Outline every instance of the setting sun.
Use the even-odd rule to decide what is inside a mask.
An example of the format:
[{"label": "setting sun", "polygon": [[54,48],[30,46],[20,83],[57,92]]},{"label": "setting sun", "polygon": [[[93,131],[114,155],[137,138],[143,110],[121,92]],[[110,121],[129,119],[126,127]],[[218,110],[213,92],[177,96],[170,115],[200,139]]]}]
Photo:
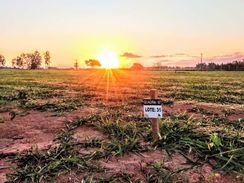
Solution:
[{"label": "setting sun", "polygon": [[120,64],[119,59],[115,51],[108,49],[104,50],[103,50],[98,54],[97,59],[100,61],[103,68],[118,68]]}]

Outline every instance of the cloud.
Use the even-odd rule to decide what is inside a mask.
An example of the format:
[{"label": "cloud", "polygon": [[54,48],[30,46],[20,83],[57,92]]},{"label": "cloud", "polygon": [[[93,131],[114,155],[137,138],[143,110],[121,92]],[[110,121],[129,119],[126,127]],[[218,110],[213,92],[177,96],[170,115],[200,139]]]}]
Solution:
[{"label": "cloud", "polygon": [[166,54],[159,55],[149,56],[152,58],[166,58],[169,57],[167,58],[181,57],[194,57],[192,58],[201,57],[199,56],[192,55],[185,53],[173,53],[175,54],[170,54],[166,55]]},{"label": "cloud", "polygon": [[235,53],[223,55],[214,56],[210,57],[203,57],[203,61],[204,60],[208,62],[213,62],[220,63],[224,62],[222,63],[231,62],[237,60],[243,60],[244,58],[244,53],[239,52],[235,52]]},{"label": "cloud", "polygon": [[188,54],[184,53],[176,53],[172,56],[188,56]]},{"label": "cloud", "polygon": [[163,60],[155,61],[158,62],[164,63],[168,63],[172,62],[172,60],[164,59]]},{"label": "cloud", "polygon": [[168,55],[156,55],[152,56],[149,57],[153,58],[159,58],[168,57]]},{"label": "cloud", "polygon": [[120,55],[121,57],[130,58],[141,58],[142,56],[128,52],[123,53],[125,54]]},{"label": "cloud", "polygon": [[161,63],[162,66],[182,66],[184,67],[195,66],[194,60],[190,59],[182,59],[178,60],[178,59],[176,60],[164,59],[162,60],[157,60],[152,63],[154,64]]}]

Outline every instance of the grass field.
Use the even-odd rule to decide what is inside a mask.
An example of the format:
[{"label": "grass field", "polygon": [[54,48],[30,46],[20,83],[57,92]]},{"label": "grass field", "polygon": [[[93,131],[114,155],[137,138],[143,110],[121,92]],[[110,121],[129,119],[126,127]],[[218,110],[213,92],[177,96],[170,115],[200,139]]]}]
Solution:
[{"label": "grass field", "polygon": [[[155,71],[105,70],[39,70],[35,71],[23,70],[0,70],[0,180],[10,182],[96,182],[243,182],[244,172],[244,72],[239,72]],[[159,96],[163,101],[164,118],[159,121],[162,139],[156,141],[152,140],[150,121],[144,118],[142,112],[142,98],[149,98],[149,91],[154,88],[158,90]]]}]

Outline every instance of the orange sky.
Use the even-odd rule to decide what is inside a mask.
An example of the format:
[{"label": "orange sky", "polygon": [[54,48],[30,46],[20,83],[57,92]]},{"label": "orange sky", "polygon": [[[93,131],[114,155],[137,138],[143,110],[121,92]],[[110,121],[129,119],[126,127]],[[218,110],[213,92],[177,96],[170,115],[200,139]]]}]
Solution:
[{"label": "orange sky", "polygon": [[116,54],[120,61],[122,66],[129,66],[134,62],[138,62],[148,66],[156,62],[161,61],[163,65],[194,66],[199,60],[200,53],[203,52],[205,61],[226,62],[235,59],[243,59],[244,48],[243,44],[244,40],[244,12],[242,8],[244,5],[244,1],[240,0],[231,1],[227,0],[206,0],[204,1],[192,0],[185,1],[179,0],[172,1],[168,0],[156,0],[152,1],[140,0],[128,1],[130,0],[118,1],[106,0],[102,1],[94,0],[87,2],[75,0],[71,1],[66,0],[40,1],[24,0],[26,1],[11,0],[0,2],[0,20],[1,24],[0,35],[0,53],[6,57],[9,63],[12,58],[23,52],[28,52],[36,50],[44,51],[48,49],[51,53],[53,66],[66,67],[72,67],[75,59],[79,60],[81,67],[86,59],[97,58],[102,51],[107,49],[112,50]]}]

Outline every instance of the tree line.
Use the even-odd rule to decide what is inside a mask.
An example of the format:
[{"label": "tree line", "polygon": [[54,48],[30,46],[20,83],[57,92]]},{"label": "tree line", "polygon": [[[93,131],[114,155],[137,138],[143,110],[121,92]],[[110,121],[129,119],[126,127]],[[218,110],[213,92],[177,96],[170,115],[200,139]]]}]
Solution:
[{"label": "tree line", "polygon": [[244,71],[244,60],[240,61],[235,61],[228,63],[222,64],[224,63],[220,64],[217,64],[212,62],[207,64],[205,63],[201,63],[197,64],[195,68],[198,70],[206,70],[213,71],[217,70],[230,71]]},{"label": "tree line", "polygon": [[[38,51],[34,51],[33,53],[22,53],[16,57],[11,60],[11,63],[13,68],[24,69],[38,69],[41,67],[43,59],[44,59],[44,63],[47,68],[49,66],[51,62],[51,58],[50,53],[51,52],[47,51],[42,54]],[[99,63],[101,62],[95,59],[88,59],[90,60],[85,60],[85,65],[92,68],[99,67],[103,66]],[[4,67],[6,63],[6,60],[4,56],[0,54],[0,67]],[[77,59],[76,59],[74,64],[74,68],[77,69],[79,68],[79,63]]]},{"label": "tree line", "polygon": [[[22,53],[16,57],[11,60],[12,67],[14,68],[25,69],[38,69],[41,67],[43,59],[44,59],[44,63],[46,66],[47,67],[49,66],[51,62],[51,58],[50,53],[51,52],[47,51],[42,54],[38,51],[34,51],[33,53]],[[2,55],[0,55],[0,66],[5,66],[6,62],[6,60],[4,56]]]},{"label": "tree line", "polygon": [[[92,68],[99,67],[101,67],[102,66],[99,60],[93,59],[88,59],[90,60],[85,60],[85,65]],[[79,68],[79,63],[77,59],[76,59],[74,63],[74,68],[77,69]]]},{"label": "tree line", "polygon": [[[26,69],[38,69],[41,67],[43,59],[44,59],[44,63],[47,67],[49,66],[51,62],[51,58],[50,53],[51,52],[47,51],[42,54],[38,51],[36,51],[32,53],[23,53],[16,57],[12,59],[11,63],[13,68]],[[241,61],[235,61],[228,63],[223,64],[219,64],[212,62],[208,63],[198,63],[195,67],[196,70],[213,71],[217,70],[230,71],[244,71],[244,59]],[[94,59],[90,59],[85,61],[85,65],[92,68],[98,67],[102,66],[100,62],[98,60]],[[4,56],[0,54],[0,67],[4,67],[6,63],[6,60]],[[143,69],[143,67],[141,64],[135,63],[137,64],[133,64],[132,69]],[[77,68],[78,70],[79,66],[78,60],[75,60],[74,66],[76,70]],[[161,68],[163,67],[159,67],[159,64],[155,64],[153,68],[155,67],[163,69]],[[165,66],[166,69],[170,67]]]}]

